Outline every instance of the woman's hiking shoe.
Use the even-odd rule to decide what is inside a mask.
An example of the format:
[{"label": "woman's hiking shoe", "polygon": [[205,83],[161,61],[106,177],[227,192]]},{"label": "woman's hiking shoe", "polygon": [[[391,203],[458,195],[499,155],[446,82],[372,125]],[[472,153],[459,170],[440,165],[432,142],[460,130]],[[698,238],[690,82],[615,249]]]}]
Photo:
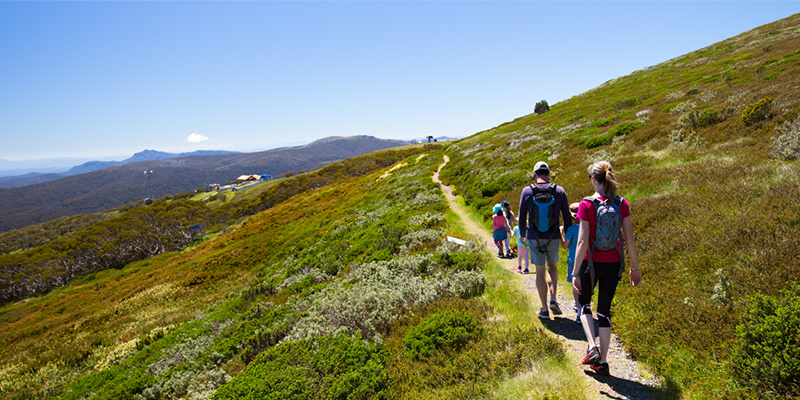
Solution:
[{"label": "woman's hiking shoe", "polygon": [[599,362],[600,358],[601,358],[599,350],[600,349],[596,346],[592,346],[587,352],[587,356],[583,359],[582,364],[587,365],[593,365]]},{"label": "woman's hiking shoe", "polygon": [[610,372],[609,365],[607,362],[600,362],[594,364],[590,366],[591,369],[601,376],[610,376]]},{"label": "woman's hiking shoe", "polygon": [[498,257],[503,258],[504,256],[503,251],[499,249],[498,252]]},{"label": "woman's hiking shoe", "polygon": [[549,312],[545,309],[540,309],[538,312],[538,314],[539,318],[544,319],[550,319]]},{"label": "woman's hiking shoe", "polygon": [[551,311],[552,311],[554,315],[561,315],[562,313],[556,301],[551,299],[549,307]]}]

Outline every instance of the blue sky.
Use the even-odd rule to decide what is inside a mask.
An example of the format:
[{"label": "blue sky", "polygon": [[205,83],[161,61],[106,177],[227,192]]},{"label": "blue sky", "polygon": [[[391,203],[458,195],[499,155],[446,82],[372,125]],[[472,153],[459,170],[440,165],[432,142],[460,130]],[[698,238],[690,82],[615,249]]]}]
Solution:
[{"label": "blue sky", "polygon": [[596,87],[606,81],[704,47],[800,11],[800,1],[674,2],[549,2],[529,1],[507,2],[364,2],[4,2],[0,2],[0,160],[25,160],[64,157],[119,160],[145,149],[179,152],[207,149],[255,151],[287,143],[306,142],[329,136],[371,135],[383,138],[421,138],[427,136],[466,136],[532,112],[535,103],[545,98],[551,105]]}]

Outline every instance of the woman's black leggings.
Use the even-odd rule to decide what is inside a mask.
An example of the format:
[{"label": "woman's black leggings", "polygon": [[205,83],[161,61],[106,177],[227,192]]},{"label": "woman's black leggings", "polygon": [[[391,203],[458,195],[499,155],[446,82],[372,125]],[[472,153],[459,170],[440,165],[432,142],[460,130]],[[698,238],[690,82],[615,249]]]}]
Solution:
[{"label": "woman's black leggings", "polygon": [[[597,313],[600,327],[611,327],[611,305],[620,277],[620,262],[606,263],[594,262],[595,276],[595,283],[598,288]],[[584,260],[579,269],[579,276],[581,284],[581,292],[579,298],[580,305],[582,306],[582,313],[591,315],[591,301],[594,291],[588,266],[588,260]]]}]

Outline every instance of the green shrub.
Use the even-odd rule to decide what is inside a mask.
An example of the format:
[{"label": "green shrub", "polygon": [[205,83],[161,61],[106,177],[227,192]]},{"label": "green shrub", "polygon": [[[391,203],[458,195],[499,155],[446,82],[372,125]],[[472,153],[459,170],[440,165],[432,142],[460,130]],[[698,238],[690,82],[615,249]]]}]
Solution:
[{"label": "green shrub", "polygon": [[609,130],[609,132],[615,136],[621,136],[629,134],[643,125],[643,123],[636,121],[628,121],[621,123]]},{"label": "green shrub", "polygon": [[626,121],[615,126],[604,133],[587,139],[584,142],[587,148],[595,148],[604,145],[612,144],[611,143],[615,137],[627,135],[640,127],[644,123],[637,121]]},{"label": "green shrub", "polygon": [[293,342],[286,342],[271,348],[260,355],[240,374],[225,385],[221,386],[214,395],[213,399],[361,399],[378,399],[385,398],[384,393],[388,386],[389,381],[385,366],[388,356],[386,351],[375,345],[365,343],[359,335],[352,337],[344,335],[324,336]]},{"label": "green shrub", "polygon": [[735,376],[747,386],[757,390],[774,392],[783,398],[800,396],[800,306],[800,284],[794,283],[790,289],[781,292],[781,298],[759,294],[754,297],[740,324],[736,329],[737,343],[731,354],[732,365]]},{"label": "green shrub", "polygon": [[460,350],[468,344],[482,337],[484,329],[479,320],[471,313],[459,310],[446,310],[433,313],[406,333],[404,341],[407,351],[407,355],[417,360],[424,359],[439,351],[447,352]]},{"label": "green shrub", "polygon": [[748,126],[761,121],[766,120],[771,118],[771,113],[772,97],[766,97],[746,107],[742,113],[741,118],[744,123]]},{"label": "green shrub", "polygon": [[680,126],[685,127],[690,126],[693,128],[701,128],[711,126],[726,120],[729,115],[734,111],[729,107],[718,111],[717,109],[711,108],[705,109],[701,111],[691,111],[681,116],[678,122]]},{"label": "green shrub", "polygon": [[550,108],[546,100],[541,100],[535,104],[534,112],[537,114],[542,114],[550,110]]},{"label": "green shrub", "polygon": [[774,157],[785,160],[791,160],[800,158],[800,116],[792,122],[786,122],[781,126],[775,129],[780,133],[773,141],[771,153],[770,154]]},{"label": "green shrub", "polygon": [[444,252],[442,253],[437,253],[433,256],[433,260],[445,268],[460,271],[480,271],[487,261],[484,253],[471,253],[449,252]]},{"label": "green shrub", "polygon": [[586,139],[584,143],[588,149],[595,148],[601,146],[610,144],[613,140],[615,136],[606,131],[606,133]]}]

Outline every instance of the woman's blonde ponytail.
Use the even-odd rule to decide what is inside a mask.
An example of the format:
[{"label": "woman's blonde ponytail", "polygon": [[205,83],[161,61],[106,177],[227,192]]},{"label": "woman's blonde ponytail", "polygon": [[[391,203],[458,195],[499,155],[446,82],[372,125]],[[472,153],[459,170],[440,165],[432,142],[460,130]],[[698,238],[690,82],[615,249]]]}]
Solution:
[{"label": "woman's blonde ponytail", "polygon": [[615,177],[611,164],[606,161],[598,161],[589,166],[588,173],[596,179],[600,183],[601,183],[604,190],[604,195],[609,198],[615,197],[616,195],[618,184]]}]

